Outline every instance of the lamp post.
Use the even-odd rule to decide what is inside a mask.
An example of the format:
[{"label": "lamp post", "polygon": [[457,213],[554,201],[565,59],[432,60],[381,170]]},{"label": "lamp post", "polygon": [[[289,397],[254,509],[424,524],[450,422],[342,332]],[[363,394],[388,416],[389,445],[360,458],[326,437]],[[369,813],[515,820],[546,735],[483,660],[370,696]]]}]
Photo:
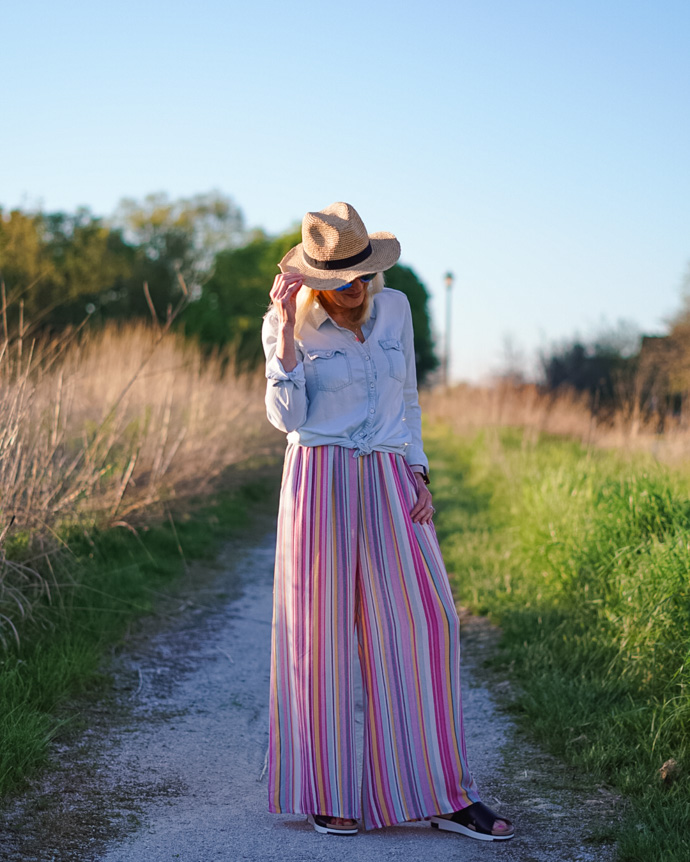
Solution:
[{"label": "lamp post", "polygon": [[443,381],[445,386],[449,387],[450,356],[451,334],[451,295],[454,282],[454,276],[452,272],[448,271],[445,275],[444,280],[446,288],[446,325],[443,364]]}]

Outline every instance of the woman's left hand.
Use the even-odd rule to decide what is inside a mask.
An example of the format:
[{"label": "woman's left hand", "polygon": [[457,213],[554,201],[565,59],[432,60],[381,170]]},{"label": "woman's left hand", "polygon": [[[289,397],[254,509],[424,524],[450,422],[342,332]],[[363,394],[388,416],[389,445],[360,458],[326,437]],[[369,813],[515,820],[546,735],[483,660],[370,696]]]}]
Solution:
[{"label": "woman's left hand", "polygon": [[435,510],[432,504],[432,497],[421,473],[414,473],[417,485],[418,498],[416,504],[410,513],[412,521],[416,523],[427,524],[432,520]]}]

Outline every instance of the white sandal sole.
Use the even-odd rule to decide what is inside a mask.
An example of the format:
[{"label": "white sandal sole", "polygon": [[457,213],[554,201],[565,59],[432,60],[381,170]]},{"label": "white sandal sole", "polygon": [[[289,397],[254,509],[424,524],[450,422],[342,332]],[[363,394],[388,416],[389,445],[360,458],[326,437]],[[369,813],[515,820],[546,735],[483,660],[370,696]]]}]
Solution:
[{"label": "white sandal sole", "polygon": [[431,827],[445,831],[449,831],[457,833],[473,839],[485,841],[508,840],[514,837],[514,831],[506,835],[499,835],[485,834],[469,828],[453,821],[442,817],[431,817]]},{"label": "white sandal sole", "polygon": [[358,827],[347,828],[327,827],[322,826],[316,822],[314,816],[311,814],[307,814],[307,821],[312,825],[316,832],[321,834],[342,835],[356,835],[358,832]]}]

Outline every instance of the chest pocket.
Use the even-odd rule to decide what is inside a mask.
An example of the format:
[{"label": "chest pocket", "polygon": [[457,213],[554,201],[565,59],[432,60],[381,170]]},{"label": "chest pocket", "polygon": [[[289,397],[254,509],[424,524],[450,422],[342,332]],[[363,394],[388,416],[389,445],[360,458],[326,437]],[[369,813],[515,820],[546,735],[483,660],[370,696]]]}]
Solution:
[{"label": "chest pocket", "polygon": [[402,344],[398,339],[392,338],[380,340],[379,343],[383,350],[388,360],[391,376],[400,381],[404,381],[406,377],[406,363]]},{"label": "chest pocket", "polygon": [[307,351],[307,355],[314,373],[317,388],[326,391],[337,391],[351,384],[352,380],[351,366],[346,352],[342,350],[323,349]]}]

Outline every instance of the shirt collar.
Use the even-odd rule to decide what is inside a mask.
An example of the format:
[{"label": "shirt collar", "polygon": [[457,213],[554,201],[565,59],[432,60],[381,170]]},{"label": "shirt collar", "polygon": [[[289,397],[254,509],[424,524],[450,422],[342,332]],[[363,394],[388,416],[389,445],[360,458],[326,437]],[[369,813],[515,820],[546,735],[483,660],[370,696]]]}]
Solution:
[{"label": "shirt collar", "polygon": [[315,301],[312,306],[309,316],[310,322],[313,325],[315,329],[319,329],[324,322],[330,319],[329,316],[325,310],[319,303]]}]

